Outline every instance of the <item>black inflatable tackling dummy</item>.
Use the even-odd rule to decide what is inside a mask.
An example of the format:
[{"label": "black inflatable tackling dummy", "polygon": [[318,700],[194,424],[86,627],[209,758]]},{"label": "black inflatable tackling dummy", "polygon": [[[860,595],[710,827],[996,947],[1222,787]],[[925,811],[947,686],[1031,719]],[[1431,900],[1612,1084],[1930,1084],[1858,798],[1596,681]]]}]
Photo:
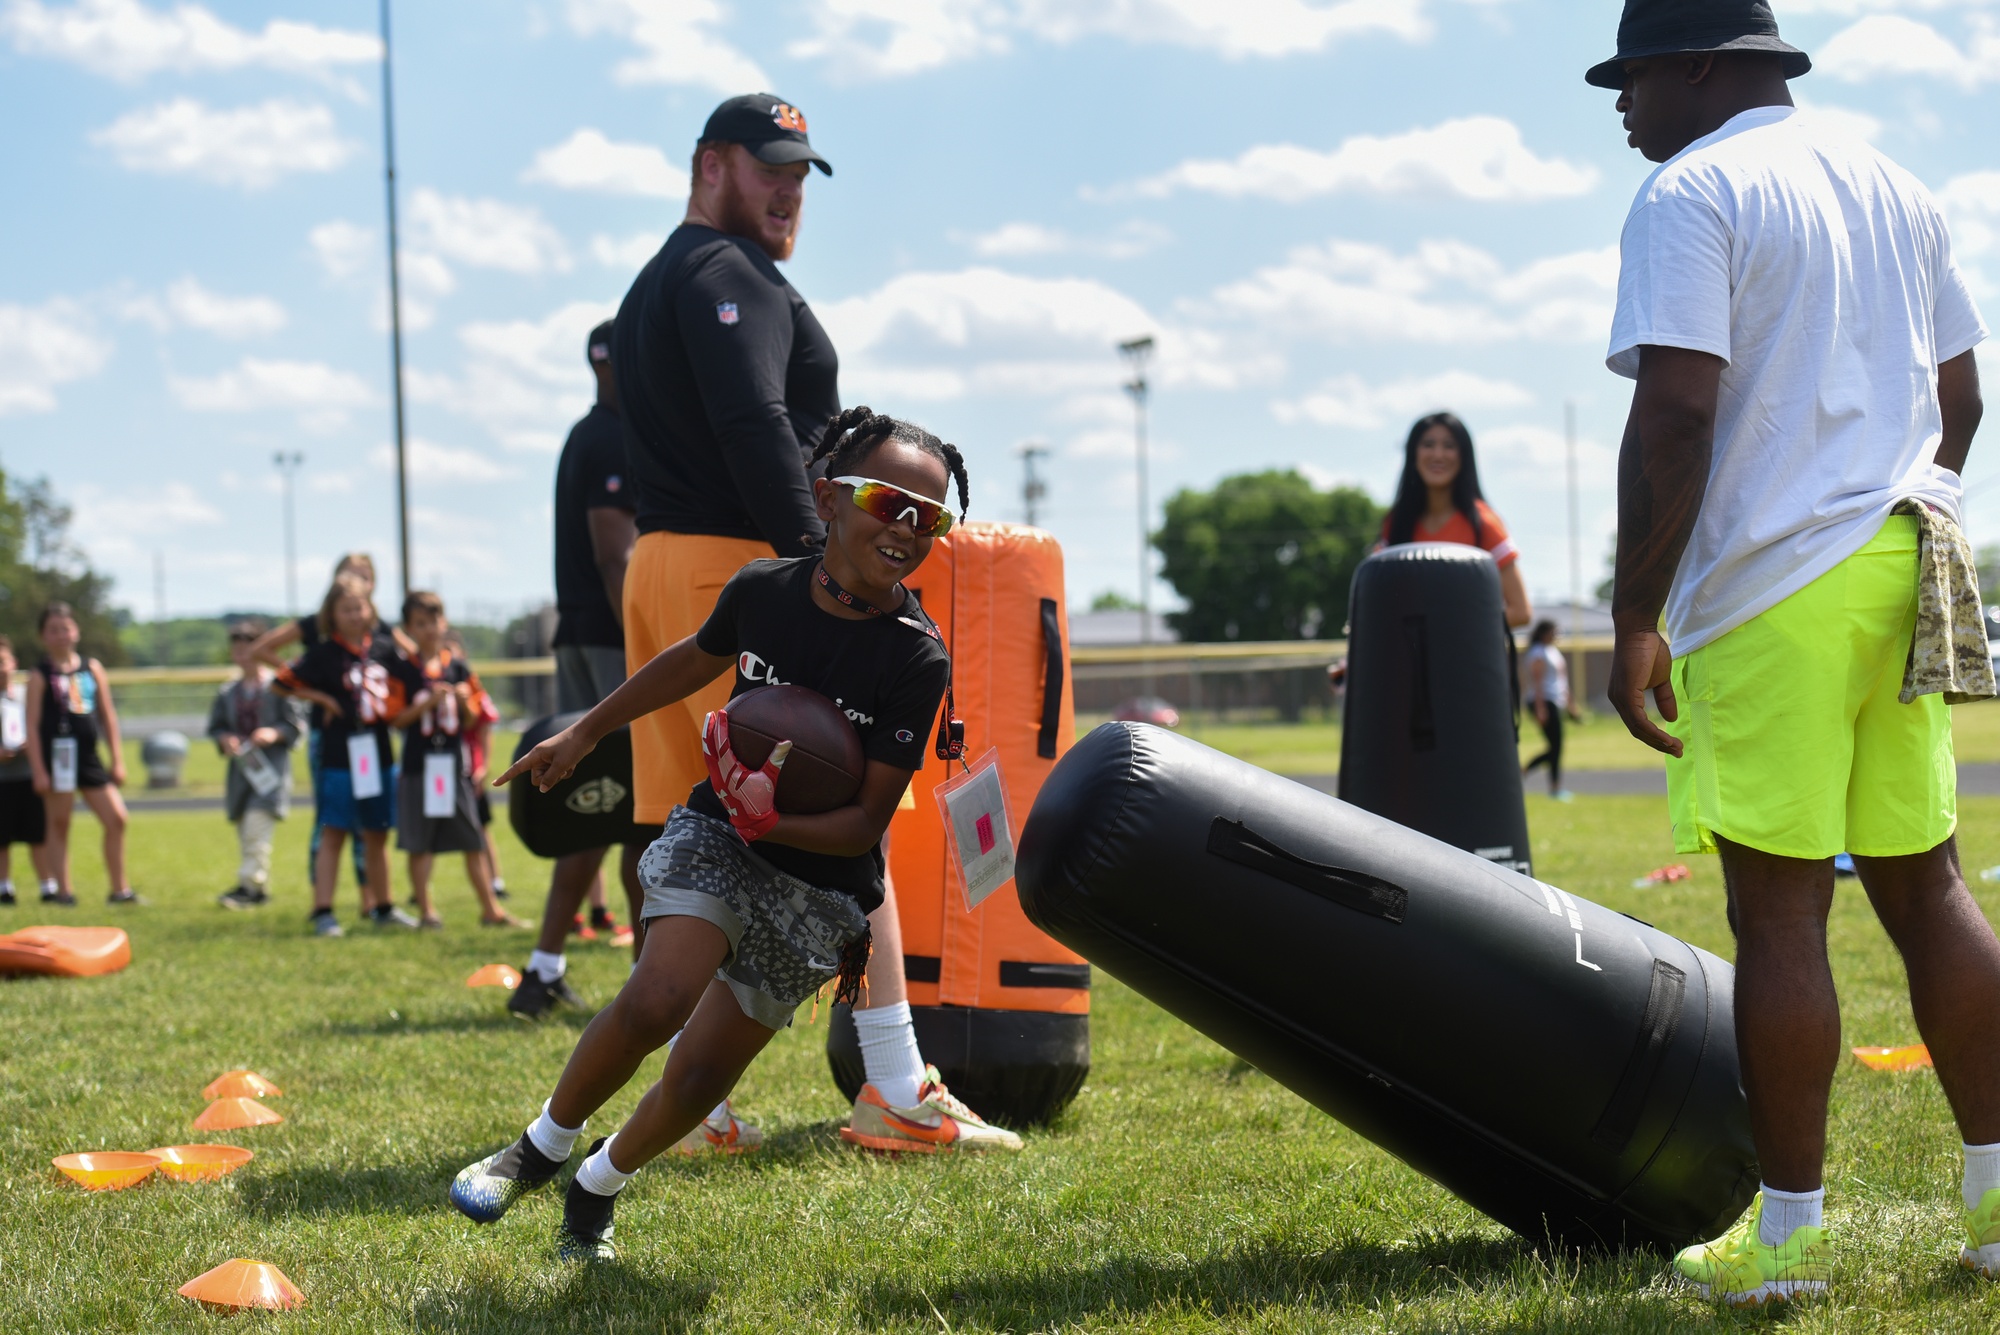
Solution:
[{"label": "black inflatable tackling dummy", "polygon": [[[538,857],[553,858],[614,845],[648,840],[657,835],[657,829],[635,825],[631,741],[628,729],[620,729],[604,737],[573,774],[543,794],[525,774],[509,783],[508,804],[510,825],[526,847]],[[517,762],[533,748],[583,717],[583,711],[540,718],[524,729],[512,758]]]},{"label": "black inflatable tackling dummy", "polygon": [[1532,874],[1517,741],[1515,662],[1495,562],[1483,550],[1462,544],[1418,543],[1391,547],[1367,557],[1357,569],[1351,585],[1349,649],[1338,794],[1343,800],[1517,871]]},{"label": "black inflatable tackling dummy", "polygon": [[1734,1045],[1730,965],[1645,925],[1153,726],[1107,722],[1075,746],[1047,779],[1023,831],[1016,883],[1026,915],[1043,930],[1487,1214],[1527,1237],[1570,1247],[1677,1247],[1721,1233],[1746,1207],[1758,1179]]}]

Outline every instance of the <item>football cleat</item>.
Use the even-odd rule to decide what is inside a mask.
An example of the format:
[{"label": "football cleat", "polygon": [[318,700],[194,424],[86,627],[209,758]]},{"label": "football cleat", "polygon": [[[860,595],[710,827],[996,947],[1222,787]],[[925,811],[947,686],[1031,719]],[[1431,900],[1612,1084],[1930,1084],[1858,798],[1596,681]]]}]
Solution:
[{"label": "football cleat", "polygon": [[759,1127],[739,1119],[726,1099],[717,1113],[712,1113],[671,1148],[673,1153],[691,1157],[712,1153],[732,1155],[753,1151],[761,1147],[764,1137]]},{"label": "football cleat", "polygon": [[989,1124],[949,1091],[935,1066],[928,1066],[916,1105],[904,1109],[888,1104],[872,1084],[864,1084],[854,1103],[850,1124],[839,1131],[843,1141],[879,1152],[936,1153],[950,1151],[1021,1150],[1023,1141],[1012,1132]]},{"label": "football cleat", "polygon": [[1673,1270],[1704,1297],[1727,1307],[1744,1308],[1821,1298],[1827,1294],[1832,1252],[1830,1232],[1821,1226],[1799,1226],[1781,1246],[1763,1244],[1758,1230],[1765,1199],[1760,1191],[1748,1212],[1721,1238],[1684,1249],[1674,1259]]},{"label": "football cleat", "polygon": [[1987,1279],[2000,1280],[2000,1187],[1984,1192],[1977,1209],[1965,1211],[1964,1217],[1966,1242],[1961,1251],[1961,1265]]},{"label": "football cleat", "polygon": [[[572,1177],[565,1194],[563,1216],[556,1233],[556,1258],[562,1263],[587,1264],[615,1261],[617,1254],[613,1241],[616,1195],[601,1196],[587,1190]],[[591,1145],[585,1157],[596,1153],[607,1138],[600,1138]]]},{"label": "football cleat", "polygon": [[554,1178],[563,1164],[542,1155],[525,1133],[515,1143],[463,1169],[454,1179],[449,1192],[450,1203],[475,1223],[496,1223],[520,1198]]}]

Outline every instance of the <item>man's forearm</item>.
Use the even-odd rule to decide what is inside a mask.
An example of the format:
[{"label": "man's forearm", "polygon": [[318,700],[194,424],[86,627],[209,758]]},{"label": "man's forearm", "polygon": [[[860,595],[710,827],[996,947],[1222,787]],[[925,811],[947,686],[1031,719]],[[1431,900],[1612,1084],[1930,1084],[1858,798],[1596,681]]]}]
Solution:
[{"label": "man's forearm", "polygon": [[1713,447],[1714,417],[1721,360],[1705,354],[1649,347],[1642,350],[1641,372],[1619,457],[1617,550],[1613,600],[1614,622],[1620,631],[1652,628],[1658,620],[1705,495]]},{"label": "man's forearm", "polygon": [[1938,387],[1942,429],[1940,445],[1935,457],[1936,465],[1962,474],[1971,445],[1983,415],[1983,405],[1974,353],[1968,351],[1941,364],[1938,371]]}]

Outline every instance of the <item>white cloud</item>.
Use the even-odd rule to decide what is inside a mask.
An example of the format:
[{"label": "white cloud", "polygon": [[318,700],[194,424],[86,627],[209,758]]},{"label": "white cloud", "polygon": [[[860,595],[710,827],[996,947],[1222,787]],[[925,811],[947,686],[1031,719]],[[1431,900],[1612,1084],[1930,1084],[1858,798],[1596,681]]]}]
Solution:
[{"label": "white cloud", "polygon": [[1864,18],[1829,39],[1814,56],[1816,69],[1849,82],[1859,83],[1892,76],[1911,76],[1945,80],[1969,89],[2000,78],[2000,35],[1989,22],[1980,24],[1962,50],[1930,25],[1898,15],[1877,15]]},{"label": "white cloud", "polygon": [[1859,14],[1885,12],[1935,12],[1983,7],[1995,3],[1995,0],[1785,0],[1784,15],[1826,14],[1841,17],[1852,17]]},{"label": "white cloud", "polygon": [[540,151],[522,177],[525,181],[549,184],[564,189],[676,199],[685,198],[689,192],[689,172],[670,162],[655,144],[613,142],[594,128],[579,129],[560,144]]},{"label": "white cloud", "polygon": [[430,252],[446,260],[522,274],[568,271],[572,263],[560,234],[533,208],[507,204],[497,200],[446,196],[428,188],[418,188],[410,198],[409,227],[411,250]]},{"label": "white cloud", "polygon": [[166,174],[183,174],[253,190],[268,187],[287,173],[333,171],[350,157],[356,145],[339,137],[328,108],[279,99],[231,110],[214,110],[185,97],[127,114],[92,135],[92,140],[111,149],[123,167]]},{"label": "white cloud", "polygon": [[586,336],[592,327],[615,314],[617,302],[572,301],[539,320],[468,323],[458,333],[467,354],[462,369],[456,375],[412,368],[405,380],[413,400],[439,407],[479,424],[508,449],[556,451],[570,425],[588,409],[596,389],[583,352]]},{"label": "white cloud", "polygon": [[954,233],[953,238],[968,246],[978,257],[999,259],[1066,254],[1092,254],[1115,260],[1137,257],[1171,240],[1171,233],[1159,224],[1133,219],[1105,237],[1081,237],[1033,222],[1011,222],[985,233],[967,235]]},{"label": "white cloud", "polygon": [[1236,58],[1321,51],[1344,38],[1380,33],[1413,42],[1426,39],[1434,29],[1423,0],[1111,0],[1079,5],[1075,0],[824,0],[813,13],[817,31],[787,48],[791,56],[827,60],[839,73],[859,77],[904,75],[1011,49],[1016,36],[1061,46],[1100,36],[1136,43],[1176,45]]},{"label": "white cloud", "polygon": [[629,41],[643,53],[616,64],[612,75],[618,83],[691,85],[731,95],[768,86],[770,82],[760,67],[749,57],[717,35],[714,30],[728,15],[718,0],[569,0],[567,11],[571,27],[581,35],[609,34]]},{"label": "white cloud", "polygon": [[240,413],[255,412],[293,412],[309,430],[331,429],[345,423],[347,410],[372,404],[376,397],[369,385],[357,376],[322,363],[244,357],[234,369],[209,377],[168,376],[168,387],[178,404],[192,411]]},{"label": "white cloud", "polygon": [[[442,445],[422,437],[407,437],[406,454],[410,477],[419,482],[486,483],[508,480],[518,476],[518,470],[476,450]],[[370,456],[372,465],[379,470],[393,469],[395,452],[390,444],[377,446]]]},{"label": "white cloud", "polygon": [[374,34],[326,28],[290,20],[270,20],[258,34],[231,25],[199,5],[183,4],[169,12],[150,9],[134,0],[85,0],[63,9],[32,0],[13,0],[0,10],[0,29],[21,53],[68,60],[101,75],[130,82],[161,70],[183,73],[258,67],[294,72],[320,72],[334,66],[378,61],[381,46]]},{"label": "white cloud", "polygon": [[1545,258],[1511,271],[1489,253],[1458,241],[1427,241],[1402,254],[1368,243],[1335,240],[1295,250],[1283,264],[1267,267],[1216,290],[1208,300],[1185,304],[1192,314],[1250,320],[1268,336],[1315,335],[1339,341],[1401,341],[1444,344],[1477,344],[1509,339],[1561,341],[1601,339],[1609,328],[1618,264],[1617,246]]},{"label": "white cloud", "polygon": [[[310,229],[308,241],[327,278],[353,286],[364,280],[374,285],[376,293],[374,324],[379,329],[388,329],[388,306],[385,263],[378,232],[344,220],[333,220]],[[404,328],[414,332],[428,327],[435,321],[437,300],[457,289],[455,276],[442,257],[430,251],[405,247],[398,254]]]},{"label": "white cloud", "polygon": [[1871,142],[1877,139],[1885,126],[1877,117],[1855,108],[1826,105],[1801,99],[1798,104],[1797,118],[1803,123],[1810,123],[1828,132],[1854,139]]},{"label": "white cloud", "polygon": [[343,220],[332,220],[312,228],[308,234],[308,240],[316,258],[328,276],[336,280],[357,276],[371,263],[376,243],[374,232],[369,228]]},{"label": "white cloud", "polygon": [[221,525],[225,517],[188,483],[171,480],[162,486],[148,485],[120,494],[106,492],[102,487],[84,482],[76,488],[75,514],[80,535],[92,552],[137,538],[157,538],[188,527]]},{"label": "white cloud", "polygon": [[1272,403],[1273,414],[1283,423],[1302,422],[1331,427],[1373,428],[1431,411],[1448,410],[1462,413],[1477,410],[1523,407],[1534,403],[1534,395],[1518,384],[1462,371],[1450,371],[1428,376],[1412,376],[1375,384],[1354,375],[1339,376],[1299,399]]},{"label": "white cloud", "polygon": [[1948,216],[1954,256],[1977,294],[1988,301],[2000,296],[2000,171],[1986,170],[1964,174],[1949,181],[1937,195]]},{"label": "white cloud", "polygon": [[634,272],[641,268],[656,254],[663,244],[663,237],[656,231],[643,231],[620,239],[599,233],[591,238],[591,249],[593,257],[598,263],[607,267]]},{"label": "white cloud", "polygon": [[96,374],[111,354],[111,345],[97,336],[81,306],[64,299],[54,299],[37,307],[0,303],[0,416],[21,412],[48,412],[57,407],[56,386]]},{"label": "white cloud", "polygon": [[229,338],[240,338],[272,333],[286,326],[288,316],[283,306],[271,298],[259,296],[232,297],[212,292],[191,278],[183,278],[167,289],[167,308],[181,325]]},{"label": "white cloud", "polygon": [[1515,201],[1574,197],[1590,192],[1598,178],[1594,168],[1536,155],[1524,145],[1518,126],[1500,117],[1481,115],[1446,121],[1434,127],[1385,136],[1355,135],[1327,152],[1290,145],[1264,145],[1251,148],[1233,160],[1190,160],[1128,188],[1133,193],[1157,199],[1185,189],[1235,197],[1258,197],[1290,202],[1340,192],[1392,195],[1419,193],[1446,194],[1479,201]]}]

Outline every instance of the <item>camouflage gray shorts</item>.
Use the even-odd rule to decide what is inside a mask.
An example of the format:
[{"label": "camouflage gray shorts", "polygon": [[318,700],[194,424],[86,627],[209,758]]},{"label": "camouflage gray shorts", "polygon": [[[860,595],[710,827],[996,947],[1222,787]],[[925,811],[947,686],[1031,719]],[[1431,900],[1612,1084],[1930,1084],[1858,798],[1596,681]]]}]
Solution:
[{"label": "camouflage gray shorts", "polygon": [[849,895],[808,884],[771,866],[745,845],[728,823],[676,806],[661,836],[641,856],[638,875],[645,890],[642,919],[688,915],[713,923],[727,936],[731,953],[715,975],[730,987],[745,1014],[774,1029],[789,1027],[796,1008],[837,975],[843,950],[869,930],[867,917]]}]

